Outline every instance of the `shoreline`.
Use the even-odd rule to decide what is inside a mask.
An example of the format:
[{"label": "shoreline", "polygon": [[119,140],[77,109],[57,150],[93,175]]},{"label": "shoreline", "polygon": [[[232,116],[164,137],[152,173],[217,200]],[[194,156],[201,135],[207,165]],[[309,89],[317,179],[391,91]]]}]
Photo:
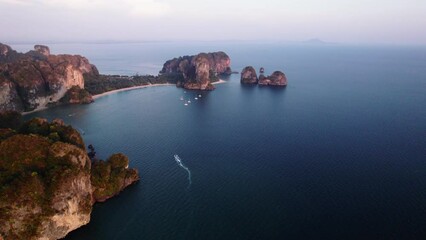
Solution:
[{"label": "shoreline", "polygon": [[20,113],[22,114],[22,116],[37,112],[45,110],[49,108],[50,107],[45,106],[37,109],[35,109],[33,110],[28,112],[24,112]]},{"label": "shoreline", "polygon": [[[163,86],[176,86],[176,84],[168,83],[163,83],[159,84],[150,84],[125,88],[118,89],[105,92],[100,94],[94,95],[92,95],[93,100],[112,94],[125,91],[129,91],[137,89],[152,87]],[[22,112],[23,117],[25,115],[26,115],[41,111],[51,108],[46,106],[38,109],[33,110],[28,112]],[[213,85],[225,83],[227,82],[227,81],[220,79],[218,79],[220,80],[211,84]]]},{"label": "shoreline", "polygon": [[99,94],[94,95],[92,96],[94,100],[99,98],[105,96],[115,93],[125,91],[130,91],[136,89],[151,87],[162,86],[175,86],[175,84],[169,83],[163,83],[159,84],[150,84],[138,86],[136,86],[125,88],[118,89],[109,91]]},{"label": "shoreline", "polygon": [[226,83],[227,81],[220,79],[219,80],[219,81],[212,83],[210,84],[214,85],[219,84]]}]

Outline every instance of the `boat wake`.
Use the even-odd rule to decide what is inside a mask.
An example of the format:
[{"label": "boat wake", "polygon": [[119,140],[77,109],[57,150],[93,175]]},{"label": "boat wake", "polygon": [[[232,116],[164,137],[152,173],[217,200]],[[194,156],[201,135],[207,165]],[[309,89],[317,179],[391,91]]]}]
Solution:
[{"label": "boat wake", "polygon": [[191,173],[189,169],[190,168],[188,168],[184,165],[183,165],[182,161],[178,155],[176,153],[174,156],[175,160],[178,164],[181,167],[188,172],[188,179],[189,183],[187,188],[189,189],[190,185],[191,187],[192,182],[191,177]]}]

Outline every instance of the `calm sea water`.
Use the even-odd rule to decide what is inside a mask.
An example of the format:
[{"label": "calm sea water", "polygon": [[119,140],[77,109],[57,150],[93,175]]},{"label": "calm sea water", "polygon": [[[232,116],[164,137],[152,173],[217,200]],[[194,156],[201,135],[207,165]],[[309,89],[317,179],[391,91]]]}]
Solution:
[{"label": "calm sea water", "polygon": [[[101,157],[105,158],[115,152],[124,152],[130,157],[132,166],[139,169],[142,181],[107,202],[95,205],[90,224],[70,234],[66,240],[89,239],[398,239],[425,239],[426,232],[426,48],[345,46],[335,45],[294,45],[242,43],[164,43],[133,44],[65,44],[49,45],[54,53],[77,53],[87,56],[103,73],[118,74],[156,74],[164,61],[177,56],[205,51],[224,50],[231,56],[233,69],[240,71],[245,65],[263,66],[269,74],[275,70],[285,71],[290,85],[284,89],[240,86],[238,74],[231,76],[226,83],[218,85],[215,91],[206,93],[192,92],[172,87],[157,87],[117,93],[100,98],[90,105],[58,107],[30,115],[52,119],[58,117],[84,132],[85,144],[93,144]],[[175,161],[174,154],[179,156],[191,175]],[[187,107],[178,99],[182,96],[193,102]],[[17,49],[28,50],[31,46],[17,45]],[[193,98],[202,93],[200,100]]]}]

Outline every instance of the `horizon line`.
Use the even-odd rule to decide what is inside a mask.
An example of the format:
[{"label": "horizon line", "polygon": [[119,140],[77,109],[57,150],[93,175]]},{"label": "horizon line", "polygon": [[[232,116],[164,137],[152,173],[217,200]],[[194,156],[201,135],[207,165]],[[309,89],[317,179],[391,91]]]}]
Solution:
[{"label": "horizon line", "polygon": [[109,39],[91,40],[12,40],[0,41],[1,42],[13,45],[20,45],[43,44],[127,44],[150,43],[181,43],[188,42],[211,43],[215,42],[219,43],[232,42],[259,43],[269,43],[292,44],[322,45],[338,45],[345,46],[343,45],[372,46],[403,46],[422,47],[426,47],[426,43],[398,43],[376,42],[334,42],[324,41],[318,38],[312,38],[305,40],[296,40],[274,39],[231,39],[209,40],[178,39],[146,40],[139,39],[135,40],[113,40]]}]

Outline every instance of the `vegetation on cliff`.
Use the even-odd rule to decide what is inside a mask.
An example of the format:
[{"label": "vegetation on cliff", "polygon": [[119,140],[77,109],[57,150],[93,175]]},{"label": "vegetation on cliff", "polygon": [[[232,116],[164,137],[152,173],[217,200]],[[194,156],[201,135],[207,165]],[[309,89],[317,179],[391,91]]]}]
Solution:
[{"label": "vegetation on cliff", "polygon": [[84,141],[78,132],[70,126],[66,126],[60,119],[49,123],[46,119],[35,118],[20,125],[20,116],[12,112],[0,113],[0,229],[0,238],[9,239],[57,239],[62,238],[69,232],[89,222],[93,203],[97,201],[103,201],[115,195],[126,187],[139,179],[137,170],[128,168],[129,160],[122,154],[112,155],[106,162],[98,161],[92,164],[85,149]]},{"label": "vegetation on cliff", "polygon": [[177,80],[171,77],[165,76],[139,75],[131,76],[109,75],[92,75],[88,74],[84,75],[85,81],[85,88],[90,94],[95,95],[114,90],[138,86],[142,86],[152,84],[162,84],[171,83],[176,84]]},{"label": "vegetation on cliff", "polygon": [[117,194],[123,189],[132,183],[130,180],[134,179],[138,179],[138,172],[134,169],[128,169],[129,163],[128,157],[123,154],[119,153],[111,156],[105,161],[94,161],[92,165],[92,171],[91,178],[93,189],[93,196],[94,200],[98,202],[102,202],[112,197]]},{"label": "vegetation on cliff", "polygon": [[88,104],[93,102],[94,101],[92,96],[86,89],[82,89],[78,86],[74,86],[70,88],[64,96],[64,97],[60,99],[61,104],[62,103],[77,104]]},{"label": "vegetation on cliff", "polygon": [[[80,136],[69,127],[39,119],[34,119],[17,130],[3,131],[0,137],[0,210],[0,234],[6,239],[37,239],[43,236],[49,239],[56,239],[65,236],[67,232],[73,230],[80,225],[86,224],[90,218],[92,193],[90,181],[90,162],[84,149],[84,144]],[[77,218],[74,226],[69,226],[62,224],[65,220],[73,217]]]},{"label": "vegetation on cliff", "polygon": [[22,115],[19,113],[15,111],[5,111],[1,112],[0,110],[0,129],[9,129],[7,128],[13,129],[15,130],[19,128],[22,123]]}]

